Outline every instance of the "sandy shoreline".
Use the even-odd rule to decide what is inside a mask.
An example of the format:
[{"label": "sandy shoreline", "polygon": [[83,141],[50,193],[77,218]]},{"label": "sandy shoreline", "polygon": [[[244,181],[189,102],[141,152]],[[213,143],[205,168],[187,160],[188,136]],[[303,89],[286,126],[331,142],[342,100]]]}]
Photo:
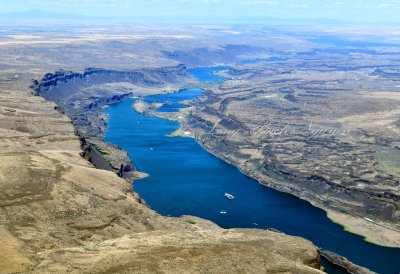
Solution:
[{"label": "sandy shoreline", "polygon": [[400,248],[400,233],[395,231],[392,229],[384,227],[378,223],[368,221],[363,218],[357,217],[350,215],[341,213],[328,209],[321,207],[322,209],[326,211],[329,219],[338,224],[344,227],[345,230],[354,234],[358,235],[363,236],[365,241],[378,245],[388,247]]}]

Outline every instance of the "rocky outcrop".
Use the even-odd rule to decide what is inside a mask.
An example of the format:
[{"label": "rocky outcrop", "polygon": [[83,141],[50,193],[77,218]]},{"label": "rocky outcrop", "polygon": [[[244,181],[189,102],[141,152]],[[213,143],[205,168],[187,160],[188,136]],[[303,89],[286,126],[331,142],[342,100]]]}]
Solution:
[{"label": "rocky outcrop", "polygon": [[[180,81],[180,78],[190,78],[185,65],[177,65],[179,66],[172,67],[148,69],[144,69],[135,71],[122,71],[93,68],[88,68],[82,73],[78,73],[70,71],[59,70],[54,73],[48,73],[39,81],[33,80],[31,86],[37,95],[41,95],[54,101],[70,96],[74,93],[79,92],[83,87],[87,87],[93,85],[98,85],[106,83],[124,82],[153,87],[160,87],[167,83],[171,83]],[[65,84],[69,85],[68,91],[65,90]]]},{"label": "rocky outcrop", "polygon": [[320,250],[320,254],[332,263],[345,269],[348,273],[359,274],[373,274],[376,272],[373,272],[366,268],[356,265],[349,261],[344,257],[336,254],[332,252],[325,250]]}]

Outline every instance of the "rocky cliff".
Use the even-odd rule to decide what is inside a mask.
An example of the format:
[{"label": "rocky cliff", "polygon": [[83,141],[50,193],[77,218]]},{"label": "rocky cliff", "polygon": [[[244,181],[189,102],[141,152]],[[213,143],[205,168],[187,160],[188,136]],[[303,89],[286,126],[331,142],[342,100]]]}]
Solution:
[{"label": "rocky cliff", "polygon": [[[117,172],[126,179],[131,179],[141,175],[136,173],[128,155],[117,147],[102,141],[103,132],[106,128],[107,117],[102,114],[102,110],[111,104],[119,102],[133,96],[139,96],[179,89],[182,85],[189,84],[194,81],[183,64],[171,67],[139,69],[135,70],[113,70],[90,68],[85,69],[83,73],[60,70],[53,73],[48,73],[40,80],[33,80],[30,86],[34,94],[41,96],[56,103],[56,109],[70,117],[75,128],[80,137],[82,147],[84,151],[83,156],[98,168]],[[121,173],[121,165],[125,166]]]}]

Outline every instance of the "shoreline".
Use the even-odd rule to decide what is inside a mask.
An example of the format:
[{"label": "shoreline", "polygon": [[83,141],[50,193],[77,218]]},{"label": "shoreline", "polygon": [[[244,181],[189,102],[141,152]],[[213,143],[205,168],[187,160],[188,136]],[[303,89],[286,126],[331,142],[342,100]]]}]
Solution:
[{"label": "shoreline", "polygon": [[[364,241],[380,246],[391,248],[400,248],[400,238],[392,234],[399,233],[390,228],[382,226],[378,223],[368,221],[363,218],[341,213],[336,211],[331,210],[321,207],[319,207],[327,213],[327,217],[333,222],[343,227],[345,231],[358,235],[364,238]],[[386,231],[386,233],[381,234],[382,231]],[[376,229],[376,231],[372,230]]]},{"label": "shoreline", "polygon": [[[339,225],[346,231],[353,234],[363,237],[364,241],[380,246],[391,248],[400,248],[400,238],[392,235],[394,233],[393,229],[384,227],[378,224],[372,223],[360,217],[356,217],[349,214],[340,213],[340,212],[321,206],[315,201],[298,196],[290,192],[285,191],[282,189],[274,187],[270,185],[266,185],[256,178],[252,176],[230,161],[225,158],[227,157],[221,157],[217,154],[208,149],[204,146],[195,138],[194,138],[200,145],[210,153],[229,164],[234,166],[243,174],[255,180],[260,184],[266,187],[272,188],[277,191],[293,195],[297,198],[307,202],[313,206],[322,210],[326,212],[327,218],[334,223]],[[376,226],[378,231],[373,231],[366,229],[362,229],[356,225],[371,225]],[[382,234],[386,235],[388,236],[383,236]]]},{"label": "shoreline", "polygon": [[188,129],[184,129],[181,122],[179,120],[181,126],[177,130],[172,133],[171,137],[177,136],[193,138],[199,145],[209,153],[229,164],[234,166],[243,174],[255,180],[262,185],[273,189],[277,191],[290,194],[300,199],[309,203],[313,206],[325,211],[328,219],[334,223],[340,225],[344,231],[363,237],[364,241],[380,246],[390,248],[400,248],[400,237],[398,237],[400,233],[396,229],[364,218],[350,213],[342,213],[336,210],[327,208],[321,205],[316,201],[298,196],[279,187],[273,187],[277,184],[271,185],[267,185],[257,178],[234,163],[223,155],[221,155],[204,145],[202,141],[195,136],[191,135],[190,136],[181,134],[187,130],[194,132]]},{"label": "shoreline", "polygon": [[[364,218],[350,214],[342,213],[333,209],[327,208],[321,205],[316,201],[298,196],[281,188],[265,184],[260,180],[248,172],[247,172],[224,156],[219,154],[204,145],[203,142],[196,137],[196,132],[188,128],[184,128],[183,124],[187,113],[184,108],[173,114],[164,114],[160,115],[154,111],[141,114],[144,115],[150,115],[162,119],[178,122],[180,126],[177,130],[167,135],[170,137],[183,137],[192,138],[204,149],[209,153],[229,164],[234,166],[243,174],[255,180],[262,185],[273,189],[277,191],[290,194],[309,203],[313,206],[325,211],[328,219],[334,223],[340,225],[344,231],[363,237],[364,241],[380,246],[391,248],[400,248],[400,241],[399,237],[396,237],[397,232],[393,229],[380,224],[365,220]],[[183,116],[183,119],[177,119],[176,116]],[[123,149],[117,148],[125,153],[126,153]],[[188,135],[183,133],[190,131]],[[134,187],[134,182],[130,181],[132,183],[132,187]],[[133,106],[131,107],[136,111],[137,111]],[[133,178],[137,180],[142,178]],[[127,99],[125,99],[117,103],[119,103]],[[114,146],[110,143],[110,147]],[[132,159],[128,159],[133,163]]]}]

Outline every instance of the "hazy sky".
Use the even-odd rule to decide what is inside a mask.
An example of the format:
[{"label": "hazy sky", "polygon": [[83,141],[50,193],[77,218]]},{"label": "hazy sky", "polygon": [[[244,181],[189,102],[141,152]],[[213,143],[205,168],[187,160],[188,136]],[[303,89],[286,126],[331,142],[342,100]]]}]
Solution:
[{"label": "hazy sky", "polygon": [[172,19],[181,20],[204,21],[244,20],[256,20],[272,18],[279,19],[305,19],[309,20],[320,19],[328,19],[351,22],[382,23],[396,23],[400,25],[400,0],[283,0],[0,0],[0,13],[9,13],[29,11],[40,11],[72,15],[77,17],[82,16],[138,19],[146,17],[153,17],[162,20]]}]

